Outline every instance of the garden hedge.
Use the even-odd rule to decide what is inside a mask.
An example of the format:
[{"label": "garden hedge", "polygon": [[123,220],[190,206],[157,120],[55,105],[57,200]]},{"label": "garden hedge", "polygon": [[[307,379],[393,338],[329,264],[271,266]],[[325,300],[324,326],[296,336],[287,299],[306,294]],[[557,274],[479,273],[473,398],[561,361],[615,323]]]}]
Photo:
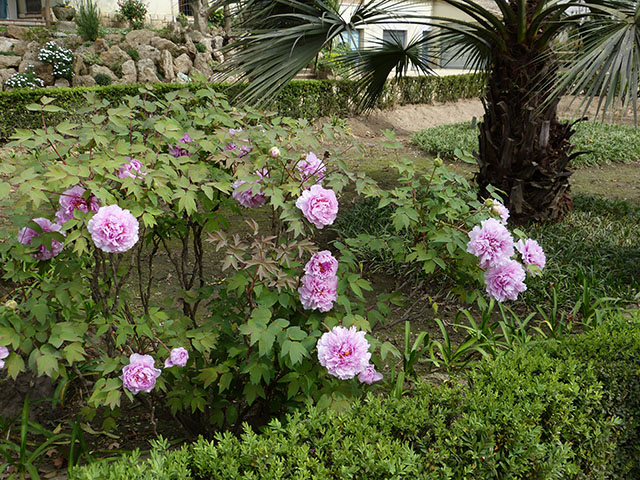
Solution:
[{"label": "garden hedge", "polygon": [[527,345],[494,360],[482,361],[469,374],[465,382],[447,382],[439,386],[422,384],[401,400],[371,395],[342,414],[314,409],[288,417],[285,423],[272,422],[261,435],[247,429],[240,438],[228,433],[218,435],[213,441],[201,440],[172,452],[156,448],[145,461],[136,453],[111,463],[99,462],[75,470],[70,478],[75,480],[216,479],[504,479],[512,478],[573,479],[640,478],[640,321],[620,316],[593,331],[557,342],[545,342]]},{"label": "garden hedge", "polygon": [[[86,104],[84,94],[93,91],[98,98],[113,102],[127,95],[135,95],[139,93],[141,85],[132,84],[95,87],[83,87],[48,89],[23,89],[0,92],[0,110],[4,114],[0,120],[0,139],[8,139],[17,128],[31,129],[43,127],[40,113],[27,110],[27,105],[39,102],[43,95],[55,99],[55,104],[69,111],[79,112]],[[279,114],[297,118],[314,118],[333,115],[342,116],[357,112],[357,82],[346,80],[319,80],[317,81],[291,81],[271,105]],[[454,101],[463,98],[479,97],[485,84],[484,76],[471,74],[441,77],[412,77],[389,82],[384,95],[378,105],[382,108],[389,108],[397,105]],[[154,84],[149,86],[154,94],[161,95],[173,90],[185,88],[198,88],[198,84]],[[232,97],[240,87],[222,83],[212,85],[217,90],[224,91]],[[48,124],[55,124],[65,118],[67,114],[49,113],[46,119]]]}]

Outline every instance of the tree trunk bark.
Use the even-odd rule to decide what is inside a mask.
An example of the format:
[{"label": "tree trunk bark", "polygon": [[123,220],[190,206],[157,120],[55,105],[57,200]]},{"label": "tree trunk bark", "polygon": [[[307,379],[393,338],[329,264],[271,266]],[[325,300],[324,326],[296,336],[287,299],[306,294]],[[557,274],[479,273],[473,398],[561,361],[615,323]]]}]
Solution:
[{"label": "tree trunk bark", "polygon": [[232,26],[232,19],[229,5],[225,4],[223,8],[224,16],[224,26],[225,34],[228,38],[231,34]]},{"label": "tree trunk bark", "polygon": [[44,16],[43,14],[46,26],[50,26],[52,22],[51,9],[51,1],[49,0],[45,0],[45,5],[43,10]]},{"label": "tree trunk bark", "polygon": [[[572,206],[569,178],[572,173],[568,165],[573,157],[570,139],[574,132],[572,125],[558,122],[556,101],[543,110],[539,109],[550,86],[541,87],[538,79],[556,74],[557,63],[548,48],[543,58],[533,44],[519,43],[514,40],[506,51],[494,52],[492,68],[483,102],[485,109],[483,120],[479,125],[480,135],[478,159],[479,171],[476,177],[482,196],[489,196],[489,186],[499,189],[515,223],[531,221],[559,220]],[[511,38],[517,38],[515,31]]]},{"label": "tree trunk bark", "polygon": [[208,2],[205,0],[191,0],[191,6],[193,11],[194,21],[194,29],[202,33],[208,33]]}]

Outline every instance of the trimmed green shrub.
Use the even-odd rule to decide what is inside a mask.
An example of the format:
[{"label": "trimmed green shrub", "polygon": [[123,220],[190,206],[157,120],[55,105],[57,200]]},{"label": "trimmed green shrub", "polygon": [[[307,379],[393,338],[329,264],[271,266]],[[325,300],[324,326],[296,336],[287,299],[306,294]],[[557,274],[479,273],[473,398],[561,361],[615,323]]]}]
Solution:
[{"label": "trimmed green shrub", "polygon": [[100,33],[100,24],[101,14],[96,2],[92,0],[80,0],[78,4],[78,10],[74,20],[77,26],[78,33],[86,40],[93,42],[97,39]]},{"label": "trimmed green shrub", "polygon": [[[617,162],[634,162],[640,160],[640,131],[632,126],[583,121],[575,125],[576,132],[572,139],[574,151],[585,152],[572,161],[574,166],[589,166]],[[478,130],[471,127],[471,122],[464,122],[433,127],[417,132],[413,137],[413,143],[428,153],[450,159],[453,158],[455,149],[470,152],[478,150]]]},{"label": "trimmed green shrub", "polygon": [[126,53],[130,56],[132,60],[137,61],[139,60],[139,53],[137,49],[133,48],[128,48],[126,51]]},{"label": "trimmed green shrub", "polygon": [[94,76],[94,79],[98,85],[102,86],[106,86],[111,85],[113,80],[110,76],[103,73],[99,73]]},{"label": "trimmed green shrub", "polygon": [[[159,95],[182,88],[188,88],[194,91],[199,87],[196,82],[190,85],[178,84],[159,84],[147,86],[137,85],[116,85],[105,87],[79,87],[68,89],[63,88],[48,90],[9,92],[0,92],[0,107],[5,114],[0,121],[0,139],[6,139],[18,128],[32,129],[41,127],[42,121],[39,112],[28,111],[25,106],[39,102],[44,95],[56,99],[54,104],[70,111],[75,111],[85,106],[84,93],[93,91],[98,98],[105,98],[112,102],[124,96],[139,93],[141,88],[149,88],[154,94]],[[277,110],[279,114],[296,118],[315,118],[334,115],[343,116],[356,112],[357,86],[355,82],[346,80],[325,80],[321,81],[292,81],[269,107]],[[445,77],[414,77],[390,82],[380,107],[384,108],[411,103],[429,103],[476,97],[480,95],[484,84],[484,77],[477,75],[461,75]],[[220,83],[211,85],[215,90],[225,92],[232,98],[242,87]],[[60,114],[50,114],[45,117],[49,124],[54,124],[63,119]],[[130,49],[126,51],[135,61],[138,54],[136,50]]]},{"label": "trimmed green shrub", "polygon": [[[467,385],[451,381],[438,387],[420,384],[412,394],[401,399],[369,396],[342,414],[315,409],[288,417],[286,424],[274,420],[261,435],[247,429],[239,438],[228,433],[219,435],[211,442],[202,439],[169,454],[154,478],[173,478],[181,465],[183,478],[313,479],[504,479],[508,478],[571,479],[639,478],[640,458],[637,453],[640,404],[640,355],[640,322],[621,316],[592,331],[574,338],[525,346],[494,360],[482,361],[469,375]],[[75,470],[70,479],[147,479],[145,465],[136,470],[139,460],[135,453],[110,465],[96,464]],[[157,452],[151,452],[157,468]]]}]

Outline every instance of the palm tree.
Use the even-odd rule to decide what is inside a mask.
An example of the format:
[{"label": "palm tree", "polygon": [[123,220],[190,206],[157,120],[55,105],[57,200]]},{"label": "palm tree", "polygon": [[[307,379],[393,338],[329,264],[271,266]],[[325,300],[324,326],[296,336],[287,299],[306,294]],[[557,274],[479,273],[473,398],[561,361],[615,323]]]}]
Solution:
[{"label": "palm tree", "polygon": [[[438,27],[436,36],[445,47],[469,54],[471,66],[488,68],[487,88],[483,99],[485,114],[480,126],[477,181],[483,196],[490,185],[502,191],[515,221],[559,219],[572,205],[569,191],[570,163],[573,156],[571,143],[572,125],[557,121],[557,104],[560,94],[572,88],[586,91],[588,99],[599,95],[604,110],[612,106],[617,94],[624,105],[636,104],[640,61],[640,8],[631,0],[585,0],[579,5],[557,0],[494,0],[499,13],[494,13],[473,0],[443,0],[466,14],[469,19],[441,18],[422,18],[412,15],[408,3],[391,0],[360,1],[350,19],[343,19],[335,4],[319,0],[274,0],[269,3],[269,15],[264,15],[264,1],[246,0],[244,6],[250,34],[233,46],[237,52],[230,65],[230,72],[249,82],[240,99],[256,102],[271,98],[324,48],[341,35],[368,24],[392,22],[400,14],[410,22]],[[374,106],[390,73],[402,74],[410,64],[428,74],[434,65],[421,54],[422,38],[403,45],[396,39],[382,41],[374,48],[345,55],[344,61],[351,61],[362,88],[362,106]],[[553,50],[555,38],[570,29],[580,31],[581,49],[570,63],[562,63]],[[564,67],[563,78],[557,76],[560,65]],[[582,7],[570,14],[577,5]]]}]

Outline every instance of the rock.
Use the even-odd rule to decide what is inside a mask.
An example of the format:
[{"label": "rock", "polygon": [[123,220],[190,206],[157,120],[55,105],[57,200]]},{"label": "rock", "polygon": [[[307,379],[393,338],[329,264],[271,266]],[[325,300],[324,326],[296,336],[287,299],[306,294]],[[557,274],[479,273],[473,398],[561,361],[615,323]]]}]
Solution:
[{"label": "rock", "polygon": [[96,53],[99,54],[108,50],[109,50],[109,46],[106,41],[102,38],[98,38],[93,44],[90,48]]},{"label": "rock", "polygon": [[13,45],[13,51],[18,54],[20,55],[24,55],[28,50],[29,46],[29,42],[25,41],[16,41],[18,42]]},{"label": "rock", "polygon": [[143,29],[141,30],[134,30],[128,33],[125,38],[127,43],[132,47],[135,48],[139,47],[141,45],[149,45],[153,37],[157,36],[155,32],[148,30]]},{"label": "rock", "polygon": [[122,72],[122,77],[118,83],[131,84],[136,83],[137,79],[137,71],[135,62],[132,60],[128,60],[123,63],[121,68]]},{"label": "rock", "polygon": [[79,35],[75,34],[69,34],[65,39],[64,43],[66,48],[75,49],[79,47],[84,42],[83,38]]},{"label": "rock", "polygon": [[175,50],[172,54],[174,57],[175,58],[179,57],[179,56],[184,54],[189,55],[189,52],[186,46],[182,45],[178,45]]},{"label": "rock", "polygon": [[193,66],[193,70],[195,70],[202,74],[208,78],[213,74],[210,64],[212,58],[210,54],[206,53],[198,53],[195,58]]},{"label": "rock", "polygon": [[118,80],[118,78],[108,67],[97,65],[92,65],[89,70],[92,77],[94,77],[99,74],[103,74],[108,76],[114,81]]},{"label": "rock", "polygon": [[224,43],[224,39],[222,36],[218,35],[214,37],[214,49],[217,50],[221,49],[223,47]]},{"label": "rock", "polygon": [[178,72],[176,76],[178,83],[189,83],[192,81],[190,77],[181,72]]},{"label": "rock", "polygon": [[36,41],[32,41],[27,44],[27,48],[26,49],[25,54],[31,53],[36,55],[36,57],[38,53],[41,48],[40,44]]},{"label": "rock", "polygon": [[160,63],[161,56],[161,52],[156,48],[150,45],[141,45],[137,48],[140,60],[145,59],[150,59],[156,64]]},{"label": "rock", "polygon": [[74,56],[73,67],[73,71],[75,76],[80,75],[87,75],[88,73],[88,68],[81,55],[76,55]]},{"label": "rock", "polygon": [[170,40],[160,37],[154,37],[151,42],[152,46],[161,51],[168,50],[174,57],[180,55],[177,53],[178,47],[175,43]]},{"label": "rock", "polygon": [[185,35],[185,45],[191,58],[195,58],[195,57],[198,52],[196,48],[194,43],[188,35]]},{"label": "rock", "polygon": [[3,52],[7,52],[14,51],[14,46],[22,41],[16,39],[4,37],[0,37],[0,51]]},{"label": "rock", "polygon": [[106,51],[101,53],[100,57],[103,63],[108,66],[111,67],[119,63],[123,63],[126,61],[131,59],[130,56],[119,47],[117,46],[113,46]]},{"label": "rock", "polygon": [[15,25],[8,25],[7,27],[6,36],[12,38],[21,40],[25,40],[28,30],[28,28]]},{"label": "rock", "polygon": [[122,34],[118,33],[108,33],[110,34],[105,34],[103,37],[106,42],[110,45],[118,45],[123,42],[125,37]]},{"label": "rock", "polygon": [[137,65],[138,73],[138,83],[157,83],[160,81],[157,75],[157,71],[154,63],[152,59],[148,58],[145,58],[138,61]]},{"label": "rock", "polygon": [[59,78],[55,80],[54,86],[60,88],[70,87],[70,82],[66,79],[62,78]]},{"label": "rock", "polygon": [[56,29],[57,27],[58,31],[72,33],[76,31],[76,24],[72,21],[58,21],[56,24]]},{"label": "rock", "polygon": [[37,60],[30,59],[26,60],[24,58],[18,67],[19,72],[24,72],[28,67],[32,65],[37,76],[43,80],[46,85],[50,85],[54,84],[53,69],[52,65],[46,64]]},{"label": "rock", "polygon": [[172,82],[175,78],[175,74],[173,62],[173,58],[169,50],[163,50],[161,55],[161,59],[159,65],[159,69],[163,76],[166,81]]},{"label": "rock", "polygon": [[216,62],[220,63],[224,63],[225,59],[224,55],[221,51],[217,50],[213,52],[213,57]]},{"label": "rock", "polygon": [[0,55],[0,69],[11,67],[18,67],[22,61],[22,58],[18,55]]},{"label": "rock", "polygon": [[2,84],[2,85],[12,76],[17,73],[16,69],[9,68],[7,69],[0,69],[0,80]]},{"label": "rock", "polygon": [[207,53],[211,54],[215,48],[214,41],[215,40],[211,37],[207,37],[202,39],[200,43],[205,47]]},{"label": "rock", "polygon": [[204,37],[204,36],[200,31],[192,30],[187,33],[187,34],[191,39],[192,41],[196,43],[201,42]]},{"label": "rock", "polygon": [[83,86],[87,87],[92,86],[96,86],[97,84],[95,80],[92,76],[88,75],[77,75],[73,77],[73,79],[72,83],[74,87],[77,86]]},{"label": "rock", "polygon": [[175,71],[188,75],[193,67],[193,64],[188,54],[183,54],[178,57],[174,59],[174,63]]}]

